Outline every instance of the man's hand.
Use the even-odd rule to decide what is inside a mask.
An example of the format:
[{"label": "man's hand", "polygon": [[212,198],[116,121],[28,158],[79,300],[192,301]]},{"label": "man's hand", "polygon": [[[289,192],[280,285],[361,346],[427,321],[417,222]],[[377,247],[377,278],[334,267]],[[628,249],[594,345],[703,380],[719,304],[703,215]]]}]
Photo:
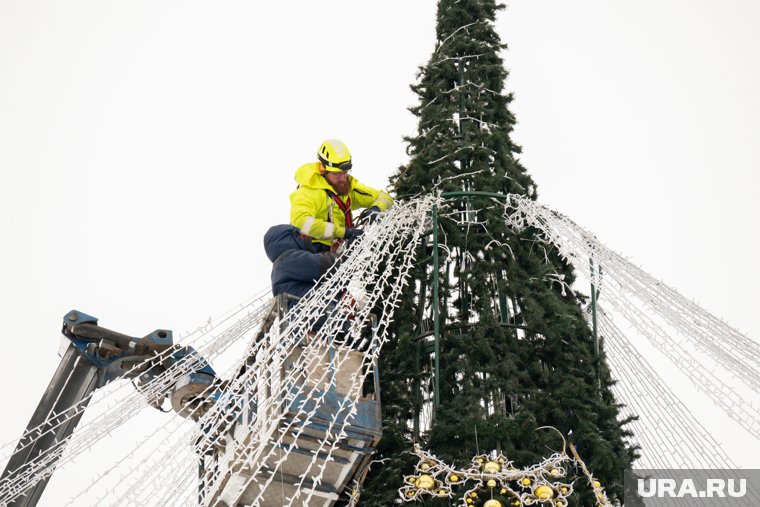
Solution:
[{"label": "man's hand", "polygon": [[347,241],[351,241],[363,235],[363,230],[356,228],[346,228],[345,230],[344,239]]}]

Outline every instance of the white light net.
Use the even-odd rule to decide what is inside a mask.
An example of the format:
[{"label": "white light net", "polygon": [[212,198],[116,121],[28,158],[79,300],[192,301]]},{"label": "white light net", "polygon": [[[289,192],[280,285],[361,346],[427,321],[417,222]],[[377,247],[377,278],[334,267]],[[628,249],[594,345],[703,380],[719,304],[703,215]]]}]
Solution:
[{"label": "white light net", "polygon": [[[694,387],[705,394],[729,417],[755,437],[760,439],[760,345],[609,249],[594,236],[563,215],[537,202],[511,195],[503,205],[505,221],[517,229],[532,226],[542,230],[544,241],[557,249],[581,277],[585,276],[600,291],[599,318],[600,335],[604,338],[605,352],[614,377],[619,382],[612,388],[617,398],[626,404],[625,414],[640,416],[632,425],[636,439],[642,446],[642,456],[637,463],[638,468],[732,468],[733,464],[721,447],[678,398],[639,351],[640,347],[651,347],[660,351],[680,373],[690,380]],[[554,281],[563,285],[562,276],[557,274]],[[633,336],[644,338],[642,343],[632,340]]]}]

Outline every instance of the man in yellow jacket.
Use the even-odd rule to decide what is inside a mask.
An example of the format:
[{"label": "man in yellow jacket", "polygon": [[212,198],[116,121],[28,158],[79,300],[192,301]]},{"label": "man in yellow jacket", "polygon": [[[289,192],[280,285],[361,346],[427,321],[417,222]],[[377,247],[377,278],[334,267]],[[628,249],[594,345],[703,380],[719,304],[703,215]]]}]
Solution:
[{"label": "man in yellow jacket", "polygon": [[311,237],[314,248],[318,251],[328,251],[338,239],[354,239],[364,232],[354,227],[354,218],[351,211],[361,208],[368,208],[372,214],[383,212],[392,206],[393,200],[388,193],[365,185],[349,174],[352,164],[350,152],[344,143],[336,139],[330,139],[323,142],[317,153],[318,162],[303,164],[295,173],[295,179],[299,186],[290,196],[291,206],[290,218],[291,224],[300,229],[301,234]]}]

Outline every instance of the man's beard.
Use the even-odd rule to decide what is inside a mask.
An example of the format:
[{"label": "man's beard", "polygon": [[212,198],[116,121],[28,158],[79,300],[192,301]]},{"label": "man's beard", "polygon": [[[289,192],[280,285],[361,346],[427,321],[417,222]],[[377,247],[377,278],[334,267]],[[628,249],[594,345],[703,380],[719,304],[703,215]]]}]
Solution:
[{"label": "man's beard", "polygon": [[346,195],[350,192],[351,188],[349,181],[344,183],[340,183],[333,186],[338,195]]}]

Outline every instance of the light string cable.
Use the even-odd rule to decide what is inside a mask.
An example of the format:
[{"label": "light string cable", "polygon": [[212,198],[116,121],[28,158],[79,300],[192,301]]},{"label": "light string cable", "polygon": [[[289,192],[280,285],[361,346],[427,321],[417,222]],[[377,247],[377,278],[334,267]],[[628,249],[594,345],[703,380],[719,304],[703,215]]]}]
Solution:
[{"label": "light string cable", "polygon": [[604,340],[606,353],[613,375],[619,381],[610,387],[616,398],[626,403],[620,414],[632,416],[637,415],[641,418],[631,423],[637,440],[641,442],[641,456],[635,464],[640,468],[652,469],[683,468],[735,468],[736,466],[714,438],[694,416],[645,358],[615,324],[610,315],[600,305],[598,309],[600,330]]}]

